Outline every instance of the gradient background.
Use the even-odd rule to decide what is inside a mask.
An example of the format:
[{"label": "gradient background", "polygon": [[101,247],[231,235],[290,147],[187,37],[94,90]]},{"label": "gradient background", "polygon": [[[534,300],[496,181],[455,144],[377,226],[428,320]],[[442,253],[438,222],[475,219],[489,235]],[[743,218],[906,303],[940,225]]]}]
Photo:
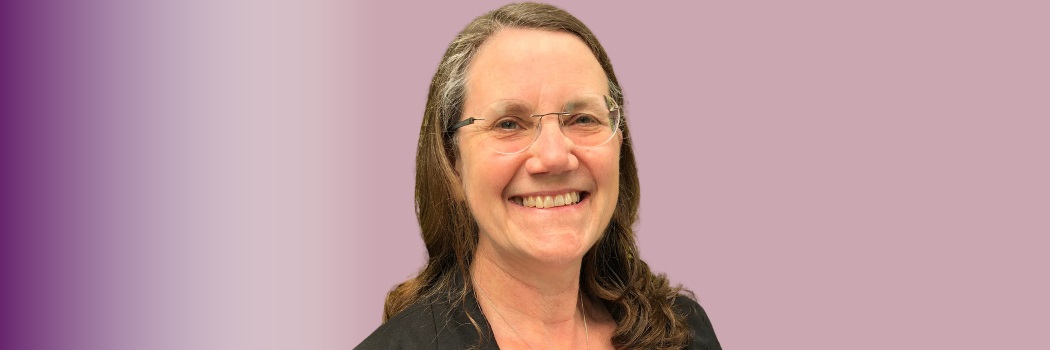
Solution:
[{"label": "gradient background", "polygon": [[[472,18],[503,3],[408,4],[393,2],[198,0],[192,1],[48,1],[0,5],[2,116],[0,127],[2,226],[0,246],[2,349],[348,349],[379,326],[384,293],[420,268],[425,255],[413,212],[413,156],[427,87],[448,42]],[[607,48],[624,88],[644,192],[638,235],[643,259],[698,295],[726,349],[806,348],[811,349],[1046,349],[1049,323],[1050,145],[1050,6],[1040,1],[917,1],[753,1],[601,5],[579,1],[555,2],[588,24]]]}]

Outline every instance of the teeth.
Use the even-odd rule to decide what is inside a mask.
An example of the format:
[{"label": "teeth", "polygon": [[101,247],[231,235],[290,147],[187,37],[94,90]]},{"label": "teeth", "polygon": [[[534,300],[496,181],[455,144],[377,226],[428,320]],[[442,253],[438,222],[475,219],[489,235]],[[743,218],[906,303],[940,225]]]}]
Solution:
[{"label": "teeth", "polygon": [[571,192],[552,196],[537,196],[521,197],[514,200],[518,203],[527,207],[542,209],[575,204],[579,202],[580,198],[579,192]]}]

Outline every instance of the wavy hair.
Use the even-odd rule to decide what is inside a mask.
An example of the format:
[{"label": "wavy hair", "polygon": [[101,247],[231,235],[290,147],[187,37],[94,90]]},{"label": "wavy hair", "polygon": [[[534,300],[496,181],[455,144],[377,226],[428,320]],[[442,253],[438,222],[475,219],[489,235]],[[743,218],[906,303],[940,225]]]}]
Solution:
[{"label": "wavy hair", "polygon": [[[462,303],[472,286],[470,279],[456,276],[468,276],[478,241],[478,226],[465,201],[465,196],[454,167],[458,153],[455,138],[445,131],[461,117],[468,66],[472,59],[487,38],[505,28],[535,29],[570,33],[580,38],[592,51],[608,78],[610,96],[623,106],[624,98],[609,58],[594,34],[574,16],[554,6],[534,3],[520,3],[507,5],[476,18],[463,29],[450,44],[431,82],[417,147],[415,200],[417,217],[428,254],[427,262],[416,276],[398,285],[388,294],[384,309],[383,322],[415,303],[443,296],[453,303]],[[680,286],[672,287],[664,275],[653,273],[645,262],[640,259],[632,227],[638,218],[639,182],[629,129],[625,120],[621,127],[623,139],[619,160],[619,194],[614,214],[602,237],[584,256],[581,271],[581,291],[601,300],[617,324],[612,343],[619,349],[667,349],[685,347],[691,336],[684,316],[674,311],[673,302],[682,290]]]}]

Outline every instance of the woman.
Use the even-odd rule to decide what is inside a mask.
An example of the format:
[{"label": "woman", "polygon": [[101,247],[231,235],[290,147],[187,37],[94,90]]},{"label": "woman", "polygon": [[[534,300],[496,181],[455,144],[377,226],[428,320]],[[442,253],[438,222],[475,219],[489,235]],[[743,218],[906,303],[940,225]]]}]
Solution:
[{"label": "woman", "polygon": [[609,59],[592,32],[571,15],[550,5],[524,3],[508,5],[475,19],[451,43],[431,84],[418,146],[416,188],[417,215],[430,259],[418,275],[393,289],[386,300],[383,325],[357,347],[361,349],[409,348],[596,349],[721,349],[703,309],[660,275],[654,275],[639,257],[631,227],[637,219],[639,184],[627,125],[622,114],[623,97]]}]

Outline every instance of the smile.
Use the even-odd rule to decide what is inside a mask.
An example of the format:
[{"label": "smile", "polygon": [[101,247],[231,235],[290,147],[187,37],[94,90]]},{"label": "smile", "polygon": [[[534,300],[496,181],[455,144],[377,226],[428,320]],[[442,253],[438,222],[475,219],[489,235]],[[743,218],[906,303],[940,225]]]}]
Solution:
[{"label": "smile", "polygon": [[588,194],[585,192],[570,192],[556,195],[526,196],[515,196],[510,198],[510,201],[526,207],[541,209],[557,207],[579,203]]}]

